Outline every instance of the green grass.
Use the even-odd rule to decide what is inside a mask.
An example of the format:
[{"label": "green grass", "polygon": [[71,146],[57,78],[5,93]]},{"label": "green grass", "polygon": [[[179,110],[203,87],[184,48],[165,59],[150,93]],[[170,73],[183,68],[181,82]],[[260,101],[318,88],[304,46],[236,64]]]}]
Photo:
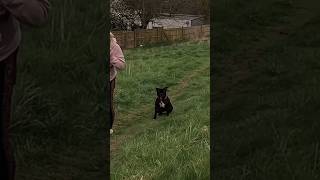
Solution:
[{"label": "green grass", "polygon": [[[215,86],[213,106],[215,107],[213,115],[215,124],[214,129],[214,139],[215,149],[213,153],[215,159],[214,168],[215,166],[214,178],[223,180],[242,179],[250,180],[263,179],[319,179],[319,140],[320,94],[319,67],[320,43],[318,33],[320,26],[319,2],[311,0],[305,1],[284,1],[280,0],[258,1],[247,4],[246,8],[241,8],[238,0],[231,0],[228,7],[240,7],[224,11],[224,17],[216,18],[215,35],[214,61],[215,65],[213,75]],[[264,21],[242,20],[247,15],[251,15],[254,8],[259,14],[261,19],[276,19],[271,21]],[[235,12],[244,15],[233,19],[225,19]],[[229,36],[221,33],[230,31],[238,33]],[[224,7],[222,2],[214,8],[218,10]],[[281,11],[283,15],[273,15],[275,11]],[[289,35],[281,35],[280,31],[287,32]],[[280,4],[272,9],[268,7],[276,4]],[[224,29],[227,25],[231,29]],[[237,38],[237,41],[233,41],[233,37]],[[239,27],[235,26],[239,23]]]},{"label": "green grass", "polygon": [[[117,124],[122,124],[116,131],[112,138],[116,138],[115,141],[119,140],[119,136],[129,136],[124,139],[116,150],[112,157],[111,166],[112,179],[205,179],[209,179],[210,172],[209,168],[210,164],[209,151],[209,99],[210,95],[209,84],[210,80],[209,73],[209,44],[204,42],[202,43],[185,43],[159,47],[145,48],[140,48],[126,51],[125,55],[127,58],[127,69],[118,75],[117,93],[116,100],[118,112]],[[152,120],[153,116],[154,99],[156,95],[155,87],[169,86],[169,97],[171,97],[174,107],[174,112],[168,117],[159,116],[157,120]],[[186,85],[183,90],[181,81],[185,81]],[[135,116],[129,115],[137,111],[139,114]]]},{"label": "green grass", "polygon": [[193,45],[183,44],[177,44],[170,46],[165,46],[150,48],[140,48],[133,50],[126,50],[126,56],[127,66],[124,72],[122,72],[118,79],[119,88],[116,90],[119,95],[115,97],[118,106],[118,110],[123,112],[132,110],[132,108],[140,104],[154,103],[152,98],[151,103],[149,98],[154,96],[156,86],[160,87],[165,86],[171,87],[177,85],[180,79],[200,66],[208,62],[208,44],[202,44]]},{"label": "green grass", "polygon": [[[70,179],[84,180],[89,179],[106,179],[106,161],[107,113],[105,88],[108,82],[105,65],[108,49],[104,46],[110,41],[106,39],[106,18],[107,8],[105,2],[95,0],[89,3],[83,1],[57,0],[52,3],[49,21],[45,27],[38,29],[23,27],[23,39],[20,49],[17,79],[13,101],[13,118],[11,128],[17,166],[17,180]],[[179,86],[178,81],[201,66],[209,66],[209,49],[208,44],[187,44],[158,47],[150,47],[128,51],[126,57],[129,66],[119,77],[117,103],[119,112],[127,114],[142,103],[153,105],[155,86],[169,85],[170,91]],[[150,133],[150,137],[155,136],[162,138],[169,135],[186,143],[181,152],[177,142],[173,144],[169,142],[162,144],[171,146],[172,155],[181,158],[176,164],[162,166],[158,169],[157,165],[145,172],[158,170],[163,172],[162,177],[166,177],[165,168],[170,172],[172,165],[181,165],[178,176],[201,177],[209,177],[209,168],[208,130],[202,128],[209,125],[209,108],[208,104],[209,90],[208,67],[202,76],[197,76],[192,81],[197,82],[188,88],[193,88],[177,98],[183,98],[175,103],[176,115],[170,116],[168,121],[151,121],[152,112],[142,114],[146,116],[143,120],[159,126],[159,134]],[[182,114],[186,110],[194,112],[191,117],[195,120],[199,120],[199,124],[190,120],[187,114]],[[203,99],[208,100],[193,107],[183,103],[192,103]],[[180,129],[174,129],[169,123],[185,125]],[[121,128],[117,133],[126,133],[126,128]],[[156,162],[168,162],[168,158],[163,158]],[[144,136],[137,133],[136,142]],[[124,155],[125,147],[119,151],[119,155]],[[187,158],[192,158],[189,164],[185,163]],[[121,170],[127,170],[129,166],[122,166]],[[203,148],[199,154],[196,148]],[[187,55],[195,55],[191,60]],[[134,129],[141,129],[136,126],[130,126]],[[142,127],[147,124],[137,123]],[[162,54],[158,58],[155,54]],[[199,171],[193,167],[200,167]],[[197,91],[202,95],[198,97]],[[190,175],[186,173],[190,169]],[[196,94],[197,97],[190,98]],[[122,118],[121,122],[126,123]]]},{"label": "green grass", "polygon": [[106,46],[107,38],[105,34],[106,28],[105,9],[106,3],[99,1],[93,1],[89,3],[83,1],[57,0],[51,2],[50,18],[45,27],[38,29],[23,27],[23,39],[20,49],[17,80],[14,97],[13,121],[11,127],[17,163],[17,179],[35,180],[40,179],[105,179],[106,173],[106,138],[107,116],[105,94],[105,87],[108,82],[105,67],[108,50]]}]

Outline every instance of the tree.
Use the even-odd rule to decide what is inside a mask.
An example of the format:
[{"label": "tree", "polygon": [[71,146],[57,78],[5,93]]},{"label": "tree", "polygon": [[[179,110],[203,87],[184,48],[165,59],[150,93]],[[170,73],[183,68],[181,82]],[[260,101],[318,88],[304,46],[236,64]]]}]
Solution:
[{"label": "tree", "polygon": [[206,19],[209,19],[210,15],[210,13],[209,0],[168,0],[166,1],[165,2],[166,5],[165,5],[167,13],[172,14],[178,13],[183,14],[193,14],[204,15]]},{"label": "tree", "polygon": [[199,1],[199,5],[200,9],[199,7],[200,13],[201,11],[204,16],[206,21],[209,21],[210,19],[210,8],[209,4],[210,6],[209,0],[199,0],[198,3]]},{"label": "tree", "polygon": [[139,17],[141,21],[141,28],[145,29],[150,21],[152,19],[160,15],[162,0],[124,0],[128,7],[135,11]]},{"label": "tree", "polygon": [[111,25],[111,29],[118,30],[127,30],[132,28],[135,24],[136,20],[138,17],[137,13],[132,9],[129,8],[123,0],[112,0],[110,6]]}]

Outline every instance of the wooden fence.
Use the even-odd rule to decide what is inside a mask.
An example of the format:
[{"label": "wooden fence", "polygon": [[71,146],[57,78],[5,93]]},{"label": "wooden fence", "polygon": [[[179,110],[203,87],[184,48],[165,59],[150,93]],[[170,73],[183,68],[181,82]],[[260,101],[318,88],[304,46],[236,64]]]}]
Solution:
[{"label": "wooden fence", "polygon": [[112,32],[115,36],[121,48],[126,49],[133,48],[137,47],[141,45],[157,43],[162,42],[172,42],[185,40],[189,41],[204,40],[210,40],[210,25],[202,25],[204,26],[199,26],[176,28],[169,29],[157,28],[152,29],[148,30],[145,29],[132,31],[114,31]]}]

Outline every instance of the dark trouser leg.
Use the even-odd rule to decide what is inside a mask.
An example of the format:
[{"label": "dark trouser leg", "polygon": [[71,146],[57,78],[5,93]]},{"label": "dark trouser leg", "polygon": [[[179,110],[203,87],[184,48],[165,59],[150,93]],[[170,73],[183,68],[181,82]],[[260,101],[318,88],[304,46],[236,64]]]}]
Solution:
[{"label": "dark trouser leg", "polygon": [[114,96],[113,98],[114,94],[115,84],[115,79],[113,79],[110,83],[110,88],[111,92],[110,90],[111,95],[109,96],[111,96],[110,99],[111,100],[110,105],[110,129],[112,129],[114,120],[115,118],[114,101],[113,103],[114,99]]},{"label": "dark trouser leg", "polygon": [[5,151],[4,135],[5,131],[4,125],[2,104],[3,100],[4,86],[4,80],[5,68],[3,60],[1,63],[0,61],[0,101],[1,105],[0,114],[0,135],[0,141],[1,145],[0,154],[0,174],[0,179],[8,179],[8,174],[7,161]]},{"label": "dark trouser leg", "polygon": [[10,135],[9,129],[11,117],[11,101],[12,97],[13,87],[15,83],[16,75],[16,69],[17,51],[15,52],[6,59],[0,62],[0,101],[0,106],[1,106],[0,110],[1,128],[0,126],[1,136],[1,180],[14,180],[15,168],[15,163],[12,149],[10,139]]}]

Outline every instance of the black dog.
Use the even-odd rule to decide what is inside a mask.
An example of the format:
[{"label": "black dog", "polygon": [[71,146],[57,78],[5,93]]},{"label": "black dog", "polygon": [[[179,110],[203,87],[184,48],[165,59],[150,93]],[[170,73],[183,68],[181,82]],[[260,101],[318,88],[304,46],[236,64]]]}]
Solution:
[{"label": "black dog", "polygon": [[167,116],[172,112],[173,108],[173,107],[168,96],[167,97],[166,92],[168,87],[166,87],[162,89],[158,88],[156,88],[157,94],[157,99],[155,101],[155,106],[154,119],[156,119],[158,113],[160,115],[164,112],[166,112]]}]

